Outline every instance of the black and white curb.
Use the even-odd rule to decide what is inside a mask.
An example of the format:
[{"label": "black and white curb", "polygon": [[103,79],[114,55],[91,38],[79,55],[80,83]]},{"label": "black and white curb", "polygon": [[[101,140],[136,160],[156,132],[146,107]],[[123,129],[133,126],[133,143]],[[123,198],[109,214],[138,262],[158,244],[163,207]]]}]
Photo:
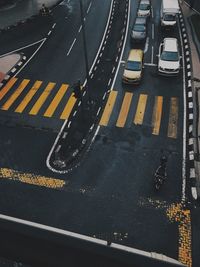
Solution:
[{"label": "black and white curb", "polygon": [[21,58],[20,59],[10,70],[5,76],[3,80],[2,80],[0,84],[0,88],[4,86],[8,81],[9,79],[13,77],[18,70],[24,65],[27,59],[27,57],[25,55],[21,54]]},{"label": "black and white curb", "polygon": [[187,184],[189,185],[193,199],[197,200],[196,178],[195,172],[194,155],[194,145],[193,128],[194,110],[192,86],[192,66],[190,48],[188,40],[187,32],[184,19],[182,13],[180,13],[179,16],[179,20],[182,38],[183,44],[183,56],[185,60],[185,86],[186,92],[185,90],[186,96],[186,141],[185,139],[186,145],[186,159],[187,159],[186,163],[187,175],[188,179]]}]

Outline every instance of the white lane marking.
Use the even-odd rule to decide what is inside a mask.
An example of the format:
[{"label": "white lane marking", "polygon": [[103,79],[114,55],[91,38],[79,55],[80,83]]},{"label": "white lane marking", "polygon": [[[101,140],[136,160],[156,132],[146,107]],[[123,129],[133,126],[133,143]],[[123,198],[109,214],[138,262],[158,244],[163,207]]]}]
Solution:
[{"label": "white lane marking", "polygon": [[53,28],[55,28],[56,24],[55,22],[52,27]]},{"label": "white lane marking", "polygon": [[149,43],[149,37],[147,37],[146,40],[145,45],[144,54],[148,51]]},{"label": "white lane marking", "polygon": [[154,24],[152,24],[152,40],[154,40]]},{"label": "white lane marking", "polygon": [[49,31],[48,33],[48,37],[50,35],[52,31]]},{"label": "white lane marking", "polygon": [[92,3],[91,1],[90,3],[86,12],[87,12],[87,15],[89,13]]},{"label": "white lane marking", "polygon": [[144,65],[149,66],[157,66],[157,64],[153,63],[144,63]]},{"label": "white lane marking", "polygon": [[82,29],[82,24],[79,28],[78,32],[80,33]]},{"label": "white lane marking", "polygon": [[20,50],[22,50],[26,48],[30,47],[34,45],[44,41],[44,39],[46,40],[46,38],[43,38],[43,39],[40,40],[25,46],[11,51],[1,55],[0,56],[1,57],[14,53]]},{"label": "white lane marking", "polygon": [[185,75],[185,61],[183,47],[183,41],[181,33],[180,24],[178,20],[178,25],[179,33],[181,44],[182,56],[183,68],[183,99],[184,105],[183,122],[183,152],[182,169],[182,201],[185,201],[186,199],[186,92]]},{"label": "white lane marking", "polygon": [[73,42],[69,50],[68,49],[67,57],[69,55],[76,41],[76,37],[73,41]]},{"label": "white lane marking", "polygon": [[[50,165],[50,159],[55,148],[63,132],[67,122],[67,120],[65,120],[58,134],[50,151],[47,157],[46,161],[46,165],[48,168],[49,169],[54,172],[57,173],[63,174],[68,172],[68,170],[64,171],[61,171],[57,170]],[[111,1],[109,16],[108,17],[108,18],[104,33],[102,40],[99,47],[98,51],[91,67],[89,73],[91,73],[93,68],[96,63],[96,61],[100,52],[106,33],[109,24],[111,13],[114,0]],[[86,79],[83,85],[84,87],[86,83]],[[95,136],[92,138],[95,139]],[[96,129],[100,128],[100,126]],[[96,132],[98,132],[97,130]]]},{"label": "white lane marking", "polygon": [[112,80],[110,77],[108,84],[108,86],[109,86]]},{"label": "white lane marking", "polygon": [[32,55],[21,68],[14,76],[15,77],[18,73],[22,72],[21,71],[30,61],[40,49],[44,43],[47,39],[45,37],[42,42],[36,50]]},{"label": "white lane marking", "polygon": [[154,47],[152,45],[151,53],[152,51],[151,56],[151,63],[153,64],[154,51]]},{"label": "white lane marking", "polygon": [[153,7],[151,5],[151,15],[153,19],[154,16]]}]

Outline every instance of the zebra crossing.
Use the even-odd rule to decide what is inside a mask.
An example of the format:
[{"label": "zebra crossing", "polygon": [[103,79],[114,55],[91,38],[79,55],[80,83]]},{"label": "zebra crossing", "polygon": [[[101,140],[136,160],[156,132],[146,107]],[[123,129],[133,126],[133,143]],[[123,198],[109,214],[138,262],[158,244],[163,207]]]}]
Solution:
[{"label": "zebra crossing", "polygon": [[[59,85],[54,82],[45,83],[44,81],[31,81],[27,79],[20,80],[15,77],[9,80],[0,90],[0,110],[12,112],[20,114],[26,114],[30,116],[41,116],[47,119],[50,118],[54,118],[64,120],[68,119],[77,100],[69,89],[69,84],[64,84]],[[99,125],[103,127],[110,126],[111,118],[113,113],[118,113],[115,123],[115,126],[121,128],[125,127],[133,105],[136,107],[132,116],[132,125],[143,125],[144,123],[145,114],[150,112],[147,109],[148,104],[152,96],[142,93],[137,95],[133,92],[125,92],[121,95],[118,91],[112,90],[109,94],[107,101],[100,120]],[[164,100],[164,96],[153,96],[154,99],[151,111],[152,112],[151,119],[152,135],[159,135],[163,116]],[[179,109],[178,108],[179,103],[177,97],[171,97],[167,115],[168,119],[167,136],[171,138],[177,138],[178,116]],[[137,98],[136,102],[133,101]]]},{"label": "zebra crossing", "polygon": [[[149,123],[151,126],[153,135],[158,135],[160,134],[162,118],[167,117],[167,131],[166,135],[170,138],[177,138],[178,121],[179,103],[177,97],[171,97],[169,100],[169,105],[167,105],[168,111],[166,115],[164,111],[164,96],[153,96],[153,101],[151,95],[151,103],[153,102],[151,120]],[[122,98],[121,107],[118,114],[116,121],[114,122],[116,127],[126,127],[126,123],[129,113],[131,113],[131,106],[135,104],[133,103],[134,93],[130,92],[126,92]],[[136,107],[134,114],[132,114],[132,125],[143,125],[145,113],[148,113],[147,106],[150,96],[146,94],[137,94]],[[111,120],[112,114],[116,104],[118,92],[113,90],[111,91],[109,96],[99,124],[102,126],[109,126]]]}]

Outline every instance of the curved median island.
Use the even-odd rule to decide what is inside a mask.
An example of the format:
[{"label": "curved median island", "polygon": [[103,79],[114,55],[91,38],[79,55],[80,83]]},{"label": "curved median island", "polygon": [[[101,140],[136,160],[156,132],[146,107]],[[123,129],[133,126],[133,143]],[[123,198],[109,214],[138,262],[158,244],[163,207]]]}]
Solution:
[{"label": "curved median island", "polygon": [[100,48],[90,71],[90,76],[87,82],[83,85],[81,96],[76,99],[72,94],[71,100],[76,102],[73,110],[68,120],[65,121],[47,158],[47,165],[50,170],[60,173],[65,173],[69,171],[78,164],[83,155],[89,148],[95,137],[95,134],[98,130],[97,126],[101,115],[103,106],[104,106],[119,64],[120,62],[123,51],[127,31],[129,16],[129,0],[122,1],[114,0],[111,3],[111,7],[105,31]]}]

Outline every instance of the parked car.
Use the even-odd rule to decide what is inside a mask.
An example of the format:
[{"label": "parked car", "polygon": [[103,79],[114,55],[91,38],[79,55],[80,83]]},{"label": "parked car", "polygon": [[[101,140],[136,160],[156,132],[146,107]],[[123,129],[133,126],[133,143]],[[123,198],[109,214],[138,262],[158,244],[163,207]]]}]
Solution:
[{"label": "parked car", "polygon": [[178,45],[178,42],[176,38],[165,38],[162,43],[161,43],[159,48],[158,63],[158,70],[159,74],[164,75],[176,75],[179,73],[180,69],[180,57]]},{"label": "parked car", "polygon": [[135,25],[134,23],[131,33],[131,41],[134,42],[144,42],[146,39],[146,34],[147,36],[146,29],[147,29],[146,26],[146,17],[137,17],[135,21]]},{"label": "parked car", "polygon": [[143,51],[140,49],[131,49],[129,53],[128,59],[126,63],[122,79],[123,82],[129,84],[138,84],[140,81],[142,77],[143,61]]},{"label": "parked car", "polygon": [[146,17],[150,16],[150,7],[151,9],[150,1],[148,0],[141,0],[141,2],[140,2],[137,14],[138,16],[142,16]]}]

